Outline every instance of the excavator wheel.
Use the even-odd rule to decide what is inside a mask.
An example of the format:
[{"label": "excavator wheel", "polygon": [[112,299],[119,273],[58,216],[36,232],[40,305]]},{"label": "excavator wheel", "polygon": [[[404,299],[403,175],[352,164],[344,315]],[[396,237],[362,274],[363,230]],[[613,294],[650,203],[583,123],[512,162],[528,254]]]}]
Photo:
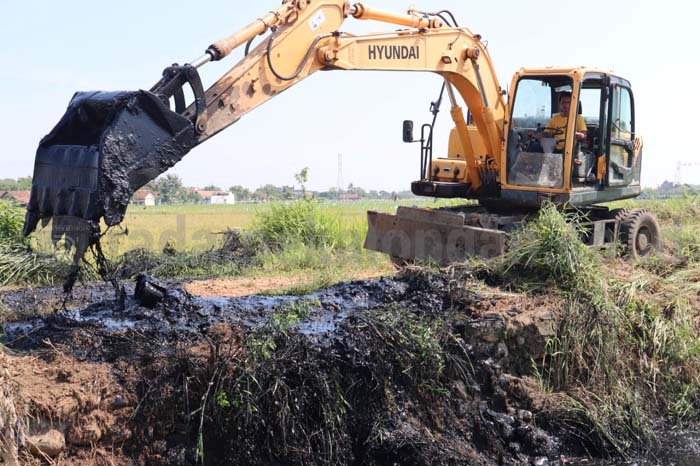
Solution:
[{"label": "excavator wheel", "polygon": [[625,217],[629,214],[630,210],[631,209],[625,208],[617,208],[619,209],[614,209],[609,211],[607,218],[616,220],[623,221]]},{"label": "excavator wheel", "polygon": [[641,209],[634,209],[626,212],[624,216],[621,220],[620,240],[625,248],[626,255],[631,259],[635,260],[648,257],[660,249],[661,245],[660,234],[660,228],[655,216],[651,212]]}]

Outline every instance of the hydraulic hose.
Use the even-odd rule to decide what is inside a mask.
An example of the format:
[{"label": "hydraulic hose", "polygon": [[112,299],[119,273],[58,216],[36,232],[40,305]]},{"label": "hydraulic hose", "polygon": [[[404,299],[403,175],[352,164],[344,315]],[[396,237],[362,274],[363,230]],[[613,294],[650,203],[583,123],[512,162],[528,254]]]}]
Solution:
[{"label": "hydraulic hose", "polygon": [[271,55],[272,48],[276,30],[274,28],[267,45],[267,63],[274,76],[282,81],[290,81],[295,79],[300,75],[314,51],[316,50],[316,45],[322,40],[334,36],[335,33],[324,34],[317,37],[310,46],[296,71],[290,76],[283,76],[278,73],[272,64]]}]

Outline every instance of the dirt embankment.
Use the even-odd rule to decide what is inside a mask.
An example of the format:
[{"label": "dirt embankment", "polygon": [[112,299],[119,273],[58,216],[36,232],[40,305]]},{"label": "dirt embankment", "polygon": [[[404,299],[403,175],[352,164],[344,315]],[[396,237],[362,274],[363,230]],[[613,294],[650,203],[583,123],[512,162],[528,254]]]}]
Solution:
[{"label": "dirt embankment", "polygon": [[245,297],[221,299],[195,297],[177,289],[168,290],[162,302],[150,310],[130,298],[125,309],[117,312],[107,300],[78,311],[68,311],[6,326],[5,345],[11,349],[0,358],[6,397],[0,397],[0,426],[9,459],[17,454],[24,465],[59,460],[59,464],[248,464],[429,465],[552,464],[571,454],[596,450],[595,442],[562,430],[566,423],[557,417],[556,400],[542,391],[535,380],[526,376],[542,357],[547,340],[555,334],[561,302],[551,298],[526,298],[485,289],[479,293],[448,276],[409,271],[398,277],[343,284],[303,297]]}]

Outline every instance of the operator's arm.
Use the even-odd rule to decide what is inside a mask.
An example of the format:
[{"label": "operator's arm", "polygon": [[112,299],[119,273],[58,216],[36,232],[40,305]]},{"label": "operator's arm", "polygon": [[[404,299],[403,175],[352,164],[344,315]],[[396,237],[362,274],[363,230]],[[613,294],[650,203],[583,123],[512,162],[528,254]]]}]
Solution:
[{"label": "operator's arm", "polygon": [[587,137],[587,127],[584,119],[582,115],[577,115],[576,130],[575,134],[577,141],[584,141]]},{"label": "operator's arm", "polygon": [[[553,130],[562,129],[562,125],[564,130],[566,129],[566,120],[563,124],[558,124],[559,120],[559,115],[557,114],[551,118],[545,127],[545,131],[547,129]],[[533,133],[530,135],[536,139],[541,139],[545,137],[543,132],[539,132],[540,131]]]}]

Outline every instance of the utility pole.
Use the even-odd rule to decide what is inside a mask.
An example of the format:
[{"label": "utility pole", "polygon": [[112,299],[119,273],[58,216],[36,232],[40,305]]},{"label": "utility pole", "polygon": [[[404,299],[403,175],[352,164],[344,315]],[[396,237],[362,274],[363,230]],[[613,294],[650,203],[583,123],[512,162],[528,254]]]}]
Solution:
[{"label": "utility pole", "polygon": [[343,174],[343,171],[342,154],[338,153],[338,162],[337,185],[337,193],[339,199],[344,186]]}]

